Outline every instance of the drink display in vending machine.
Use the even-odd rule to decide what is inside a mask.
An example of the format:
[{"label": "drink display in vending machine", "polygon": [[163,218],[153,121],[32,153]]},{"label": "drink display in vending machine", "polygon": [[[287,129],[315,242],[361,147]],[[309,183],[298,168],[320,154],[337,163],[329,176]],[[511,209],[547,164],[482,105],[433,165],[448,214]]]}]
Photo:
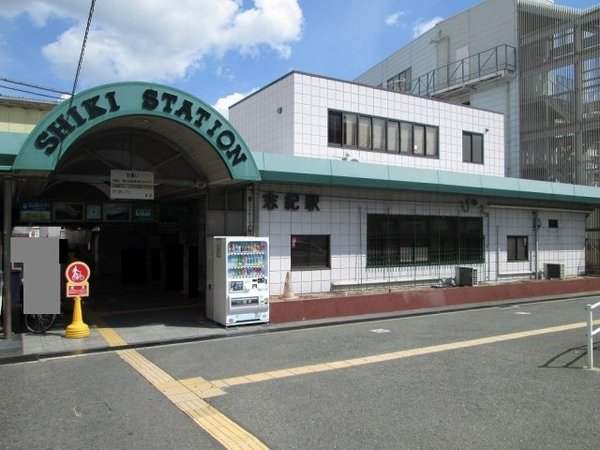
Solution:
[{"label": "drink display in vending machine", "polygon": [[207,318],[225,326],[231,326],[256,323],[265,323],[269,321],[269,242],[268,238],[244,236],[246,237],[217,237],[209,238],[207,245],[208,252],[207,259],[207,291],[206,312]]}]

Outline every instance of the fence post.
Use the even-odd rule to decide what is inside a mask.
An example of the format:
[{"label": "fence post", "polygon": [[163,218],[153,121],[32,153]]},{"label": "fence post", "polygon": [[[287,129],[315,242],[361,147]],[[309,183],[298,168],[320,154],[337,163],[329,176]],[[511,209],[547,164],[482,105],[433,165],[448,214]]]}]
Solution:
[{"label": "fence post", "polygon": [[593,313],[592,306],[593,305],[589,304],[585,307],[588,312],[587,321],[587,360],[589,369],[594,369],[593,354]]}]

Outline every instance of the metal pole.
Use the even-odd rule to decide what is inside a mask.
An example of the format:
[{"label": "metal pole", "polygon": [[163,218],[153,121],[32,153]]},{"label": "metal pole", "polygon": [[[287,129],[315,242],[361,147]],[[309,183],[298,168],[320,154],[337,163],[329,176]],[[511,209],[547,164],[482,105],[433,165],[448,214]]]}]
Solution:
[{"label": "metal pole", "polygon": [[539,231],[539,226],[538,222],[539,218],[537,210],[533,212],[534,217],[533,222],[534,227],[535,249],[535,278],[537,281],[540,277],[539,276],[539,239],[538,235]]},{"label": "metal pole", "polygon": [[8,176],[4,178],[4,203],[3,226],[3,240],[2,253],[3,275],[3,321],[4,339],[9,340],[13,338],[12,327],[12,312],[11,289],[11,274],[10,251],[10,240],[12,225],[12,178]]},{"label": "metal pole", "polygon": [[592,304],[587,304],[586,308],[588,312],[587,323],[587,360],[589,369],[593,369],[593,350],[594,352],[593,345],[593,317]]}]

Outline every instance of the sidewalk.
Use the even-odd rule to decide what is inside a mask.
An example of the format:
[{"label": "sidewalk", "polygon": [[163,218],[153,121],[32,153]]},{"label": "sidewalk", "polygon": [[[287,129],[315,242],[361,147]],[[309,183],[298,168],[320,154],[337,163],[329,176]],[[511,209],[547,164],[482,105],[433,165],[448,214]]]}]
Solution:
[{"label": "sidewalk", "polygon": [[328,325],[341,323],[374,320],[385,318],[414,316],[469,309],[505,306],[516,304],[600,295],[600,291],[588,291],[503,300],[475,302],[471,301],[460,304],[442,305],[356,315],[342,315],[317,319],[290,321],[282,323],[257,324],[226,328],[205,319],[203,304],[185,302],[168,306],[152,306],[153,301],[148,299],[147,294],[143,295],[144,306],[127,310],[120,310],[114,307],[108,312],[102,302],[111,301],[105,298],[95,304],[96,312],[86,304],[83,308],[84,322],[90,326],[90,337],[78,339],[66,339],[64,329],[73,320],[69,313],[59,317],[53,328],[44,334],[18,333],[10,340],[0,339],[0,364],[37,360],[54,357],[128,348],[145,347],[171,343],[210,339]]}]

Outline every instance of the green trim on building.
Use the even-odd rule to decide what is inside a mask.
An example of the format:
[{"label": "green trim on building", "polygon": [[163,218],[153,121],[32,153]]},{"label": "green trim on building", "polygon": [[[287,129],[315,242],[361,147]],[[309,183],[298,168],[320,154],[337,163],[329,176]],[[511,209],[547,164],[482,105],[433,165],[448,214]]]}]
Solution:
[{"label": "green trim on building", "polygon": [[0,172],[6,172],[11,171],[15,160],[21,147],[29,135],[29,133],[7,132],[0,132]]},{"label": "green trim on building", "polygon": [[584,205],[600,205],[600,188],[584,186],[511,178],[412,168],[366,163],[253,152],[263,182],[311,184],[318,184],[364,188],[371,188],[465,195],[476,195],[508,199],[518,199],[532,201],[546,201]]}]

